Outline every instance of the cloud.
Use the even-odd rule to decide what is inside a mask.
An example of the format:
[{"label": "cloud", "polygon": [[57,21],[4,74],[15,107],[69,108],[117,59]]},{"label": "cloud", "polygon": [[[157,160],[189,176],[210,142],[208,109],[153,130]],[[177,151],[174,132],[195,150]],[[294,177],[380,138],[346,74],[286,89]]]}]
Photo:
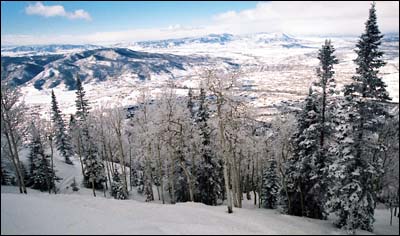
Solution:
[{"label": "cloud", "polygon": [[[365,1],[350,1],[342,2],[326,1],[287,2],[274,1],[270,2],[259,2],[255,8],[238,11],[229,11],[218,14],[213,17],[214,25],[227,29],[233,33],[247,33],[261,31],[265,32],[272,31],[280,31],[297,35],[332,35],[345,34],[358,35],[364,30],[364,23],[368,16],[368,10],[371,6],[371,2]],[[379,28],[383,32],[398,32],[399,24],[399,2],[377,1],[376,5]]]},{"label": "cloud", "polygon": [[37,2],[36,4],[27,6],[25,9],[26,14],[31,15],[38,15],[46,17],[46,18],[51,17],[59,16],[68,18],[69,19],[78,19],[91,20],[91,18],[90,14],[82,9],[76,10],[73,12],[69,12],[65,11],[64,7],[60,5],[48,6],[43,5],[41,2]]},{"label": "cloud", "polygon": [[[208,34],[228,33],[239,34],[261,32],[283,32],[297,36],[312,35],[332,36],[337,35],[349,35],[358,36],[364,31],[365,23],[368,17],[368,12],[371,2],[344,2],[259,2],[255,8],[238,11],[231,11],[223,12],[212,17],[207,24],[195,26],[186,26],[179,24],[173,25],[163,28],[135,29],[122,31],[94,32],[76,35],[1,35],[1,41],[2,45],[23,45],[61,43],[68,44],[104,44],[150,40],[202,36]],[[376,5],[379,28],[383,33],[398,32],[399,26],[399,2],[383,2],[377,1]],[[83,10],[77,10],[73,12],[66,12],[62,6],[45,6],[40,2],[26,8],[27,14],[38,14],[46,17],[61,16],[73,19],[90,19],[90,15]]]}]

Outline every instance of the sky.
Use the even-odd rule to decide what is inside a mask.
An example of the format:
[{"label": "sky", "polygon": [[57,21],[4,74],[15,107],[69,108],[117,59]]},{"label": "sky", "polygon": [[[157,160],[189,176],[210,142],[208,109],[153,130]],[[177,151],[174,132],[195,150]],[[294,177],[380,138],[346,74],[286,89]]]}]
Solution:
[{"label": "sky", "polygon": [[[370,1],[352,1],[334,2],[309,1],[297,2],[265,1],[261,2],[251,1],[144,1],[122,2],[116,1],[78,1],[74,2],[62,1],[20,1],[16,2],[6,1],[1,1],[1,45],[62,44],[104,44],[185,37],[201,36],[213,33],[223,33],[242,34],[262,32],[282,32],[298,36],[311,36],[358,35],[362,33],[371,3]],[[398,33],[399,25],[399,3],[395,1],[378,2],[376,6],[379,26],[382,33]]]}]

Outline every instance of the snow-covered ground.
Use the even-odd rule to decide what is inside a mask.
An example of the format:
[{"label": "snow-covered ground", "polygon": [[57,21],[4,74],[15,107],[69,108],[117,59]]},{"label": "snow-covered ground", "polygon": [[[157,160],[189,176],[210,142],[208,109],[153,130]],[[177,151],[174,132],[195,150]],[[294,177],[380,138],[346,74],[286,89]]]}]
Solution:
[{"label": "snow-covered ground", "polygon": [[[131,191],[130,200],[114,200],[107,191],[105,199],[102,191],[97,191],[97,197],[93,197],[92,190],[80,186],[82,179],[81,168],[78,158],[73,159],[74,165],[68,165],[63,162],[63,158],[56,151],[54,159],[56,174],[63,179],[56,184],[59,191],[57,195],[45,193],[36,190],[28,189],[28,195],[19,194],[17,186],[1,186],[1,234],[346,234],[347,232],[334,227],[331,220],[323,221],[302,217],[284,215],[275,210],[261,209],[254,205],[253,200],[244,200],[242,209],[234,208],[234,214],[228,214],[225,205],[215,206],[209,206],[199,203],[161,204],[157,196],[154,202],[146,203],[144,196],[138,194],[135,188]],[[389,226],[390,212],[386,209],[376,209],[375,214],[375,234],[386,234],[399,235],[399,218],[393,217],[393,226]],[[70,186],[74,178],[80,187],[79,191],[74,192]],[[20,153],[23,162],[27,161],[27,148]],[[358,231],[359,234],[372,234],[365,231]]]},{"label": "snow-covered ground", "polygon": [[[134,200],[117,200],[87,195],[69,195],[65,194],[51,195],[30,190],[28,195],[23,195],[16,193],[2,193],[16,191],[16,187],[2,187],[1,202],[1,234],[346,234],[345,231],[335,228],[330,221],[323,221],[306,218],[283,215],[274,210],[254,208],[250,201],[246,203],[242,209],[235,208],[233,214],[227,214],[225,206],[209,206],[198,203],[179,203],[175,205],[152,203],[146,203]],[[394,223],[391,227],[388,220],[389,210],[377,209],[376,213],[375,234],[399,234],[399,218],[394,218]],[[359,230],[358,234],[369,234],[371,233]]]}]

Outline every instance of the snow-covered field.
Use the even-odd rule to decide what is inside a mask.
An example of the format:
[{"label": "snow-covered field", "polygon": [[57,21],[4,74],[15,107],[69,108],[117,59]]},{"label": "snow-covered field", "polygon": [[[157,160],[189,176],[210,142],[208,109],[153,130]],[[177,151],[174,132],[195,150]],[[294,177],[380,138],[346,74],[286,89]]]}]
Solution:
[{"label": "snow-covered field", "polygon": [[[331,220],[323,221],[307,218],[284,215],[275,210],[261,209],[254,205],[253,200],[248,200],[244,197],[242,209],[234,208],[234,214],[228,214],[226,205],[214,206],[209,206],[199,203],[180,203],[173,205],[168,203],[164,205],[156,198],[155,202],[146,203],[144,196],[138,194],[134,187],[129,200],[114,200],[107,191],[105,199],[102,191],[97,191],[97,197],[93,197],[92,190],[79,186],[79,191],[73,192],[70,186],[74,178],[79,185],[82,180],[81,168],[78,158],[73,159],[74,165],[68,165],[63,162],[63,158],[56,152],[54,159],[56,174],[63,179],[56,184],[59,191],[57,195],[45,193],[28,188],[28,195],[19,194],[17,186],[1,186],[1,234],[305,234],[346,234],[347,232],[334,227]],[[388,234],[399,235],[399,218],[393,218],[393,226],[389,225],[390,212],[386,209],[376,209],[375,234]],[[27,161],[27,148],[20,153],[23,161]],[[365,231],[358,231],[359,234],[372,234]]]},{"label": "snow-covered field", "polygon": [[[244,204],[244,208],[240,209],[235,208],[233,214],[227,214],[225,206],[209,206],[198,203],[179,203],[175,205],[152,203],[146,203],[134,200],[117,200],[87,195],[69,195],[65,194],[51,195],[30,190],[28,195],[23,195],[16,193],[1,193],[1,234],[305,234],[346,234],[346,231],[335,228],[330,221],[323,221],[306,218],[283,215],[274,210],[254,208],[250,201]],[[399,235],[399,220],[395,217],[393,226],[389,226],[389,211],[378,209],[376,213],[375,234],[388,234]],[[5,187],[4,192],[17,191],[9,187]],[[365,231],[358,231],[359,234],[371,234]]]}]

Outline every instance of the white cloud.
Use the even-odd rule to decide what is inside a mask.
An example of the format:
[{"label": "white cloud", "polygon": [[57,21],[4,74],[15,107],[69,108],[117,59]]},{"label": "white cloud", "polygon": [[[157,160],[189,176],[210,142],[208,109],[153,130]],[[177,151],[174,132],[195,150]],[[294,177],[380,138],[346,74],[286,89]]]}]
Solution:
[{"label": "white cloud", "polygon": [[[371,2],[347,2],[261,2],[254,8],[241,11],[227,11],[212,17],[207,25],[192,27],[184,26],[179,24],[160,29],[135,29],[123,31],[96,32],[78,35],[1,35],[1,41],[2,45],[17,45],[63,43],[68,44],[81,44],[85,43],[102,44],[174,38],[199,36],[214,33],[231,33],[236,34],[262,32],[274,32],[278,31],[288,33],[296,36],[307,35],[359,35],[363,32]],[[379,28],[383,33],[398,32],[399,26],[399,2],[383,2],[377,1],[376,6]],[[46,17],[57,16],[63,16],[72,19],[90,19],[90,15],[83,10],[77,10],[73,12],[66,12],[62,6],[45,6],[39,2],[27,9],[27,13],[42,15]]]},{"label": "white cloud", "polygon": [[[245,33],[261,31],[280,31],[297,35],[314,35],[318,34],[329,35],[347,34],[358,35],[363,31],[365,22],[368,16],[368,10],[372,3],[368,1],[348,1],[344,2],[324,1],[313,2],[309,1],[305,2],[301,1],[297,2],[272,2],[259,2],[255,8],[241,11],[228,11],[217,15],[213,17],[215,25],[226,28],[233,33]],[[382,32],[398,32],[399,24],[399,2],[377,1],[376,6],[379,27]]]},{"label": "white cloud", "polygon": [[69,19],[80,19],[91,20],[90,14],[82,9],[76,10],[73,12],[69,12],[65,11],[64,7],[60,5],[48,6],[43,5],[41,2],[37,2],[36,4],[27,6],[25,9],[26,14],[31,15],[38,15],[46,17],[51,17],[58,16],[65,17]]}]

